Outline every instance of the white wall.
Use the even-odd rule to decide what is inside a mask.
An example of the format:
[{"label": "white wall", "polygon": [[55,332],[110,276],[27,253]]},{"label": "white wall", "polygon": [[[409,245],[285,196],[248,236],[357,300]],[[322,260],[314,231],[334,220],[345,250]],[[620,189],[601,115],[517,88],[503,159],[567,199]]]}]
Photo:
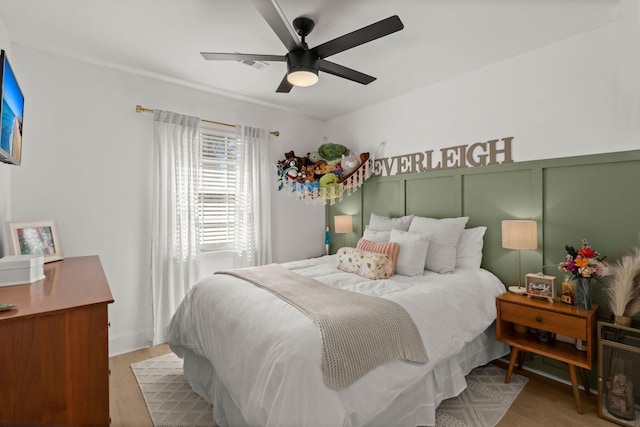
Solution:
[{"label": "white wall", "polygon": [[479,142],[513,136],[513,161],[520,161],[636,149],[640,148],[640,38],[637,0],[622,2],[618,12],[621,18],[615,23],[478,70],[329,121],[326,132],[333,140],[358,146],[359,151],[375,150],[379,142],[386,141],[384,157]]},{"label": "white wall", "polygon": [[[24,148],[22,166],[11,171],[12,220],[56,219],[65,257],[99,254],[116,302],[109,307],[111,355],[148,345],[151,336],[150,247],[152,133],[152,114],[135,112],[136,105],[173,111],[229,123],[239,123],[281,131],[281,136],[271,141],[271,159],[274,164],[287,151],[294,149],[305,152],[318,146],[323,134],[323,122],[268,107],[228,98],[187,87],[14,45],[12,63],[25,95]],[[324,208],[306,206],[275,190],[276,178],[274,170],[273,193],[273,234],[274,262],[281,262],[323,253]],[[223,256],[212,256],[207,263],[212,269]]]},{"label": "white wall", "polygon": [[[10,218],[11,212],[11,199],[10,195],[11,175],[12,168],[16,167],[8,164],[0,163],[0,257],[9,254],[7,235],[4,225]],[[4,49],[10,60],[12,62],[10,39],[3,21],[0,16],[0,49]]]}]

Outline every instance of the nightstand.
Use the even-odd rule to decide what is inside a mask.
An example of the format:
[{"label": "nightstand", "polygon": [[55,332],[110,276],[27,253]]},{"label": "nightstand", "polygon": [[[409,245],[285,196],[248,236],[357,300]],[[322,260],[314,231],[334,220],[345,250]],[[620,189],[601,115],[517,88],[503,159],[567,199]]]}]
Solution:
[{"label": "nightstand", "polygon": [[[575,368],[579,369],[586,395],[590,395],[585,369],[592,369],[595,347],[596,315],[598,308],[598,304],[592,304],[592,309],[583,309],[562,303],[556,298],[557,302],[551,303],[545,299],[533,298],[510,293],[506,293],[496,298],[497,310],[496,339],[511,346],[512,350],[509,366],[504,383],[509,383],[516,360],[521,369],[524,355],[528,351],[563,362],[567,363],[577,410],[581,414],[582,409]],[[586,341],[586,351],[578,351],[574,345],[557,341],[546,343],[538,341],[532,334],[517,332],[513,326],[517,324],[547,331]]]}]

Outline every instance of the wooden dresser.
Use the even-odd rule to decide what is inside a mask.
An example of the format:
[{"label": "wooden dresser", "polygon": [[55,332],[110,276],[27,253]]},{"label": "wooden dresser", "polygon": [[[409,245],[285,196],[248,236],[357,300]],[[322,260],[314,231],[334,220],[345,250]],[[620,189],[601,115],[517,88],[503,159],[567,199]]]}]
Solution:
[{"label": "wooden dresser", "polygon": [[44,265],[45,279],[29,284],[0,288],[0,303],[16,304],[17,309],[0,313],[0,426],[23,425],[109,426],[108,304],[114,301],[100,261],[96,255],[66,259]]}]

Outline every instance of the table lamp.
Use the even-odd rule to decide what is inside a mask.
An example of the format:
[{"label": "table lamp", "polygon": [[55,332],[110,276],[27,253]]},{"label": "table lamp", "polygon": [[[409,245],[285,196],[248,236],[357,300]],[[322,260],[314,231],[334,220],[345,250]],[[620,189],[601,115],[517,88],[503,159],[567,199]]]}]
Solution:
[{"label": "table lamp", "polygon": [[510,286],[508,291],[520,294],[524,294],[527,290],[522,286],[521,275],[521,250],[526,250],[537,249],[537,225],[536,221],[530,220],[502,220],[502,247],[506,249],[515,249],[517,257],[517,270],[518,286]]},{"label": "table lamp", "polygon": [[353,233],[353,221],[351,215],[335,215],[334,218],[334,232],[337,234],[343,234],[343,246],[347,245],[346,244],[346,233]]}]

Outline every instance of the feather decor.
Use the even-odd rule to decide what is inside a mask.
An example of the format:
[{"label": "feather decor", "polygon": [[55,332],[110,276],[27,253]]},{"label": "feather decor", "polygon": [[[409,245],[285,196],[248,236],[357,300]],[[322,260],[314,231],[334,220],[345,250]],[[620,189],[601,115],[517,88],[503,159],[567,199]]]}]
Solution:
[{"label": "feather decor", "polygon": [[615,265],[609,267],[609,271],[608,286],[604,289],[604,294],[614,316],[623,316],[632,317],[640,313],[640,248],[636,247],[631,254],[623,256]]}]

